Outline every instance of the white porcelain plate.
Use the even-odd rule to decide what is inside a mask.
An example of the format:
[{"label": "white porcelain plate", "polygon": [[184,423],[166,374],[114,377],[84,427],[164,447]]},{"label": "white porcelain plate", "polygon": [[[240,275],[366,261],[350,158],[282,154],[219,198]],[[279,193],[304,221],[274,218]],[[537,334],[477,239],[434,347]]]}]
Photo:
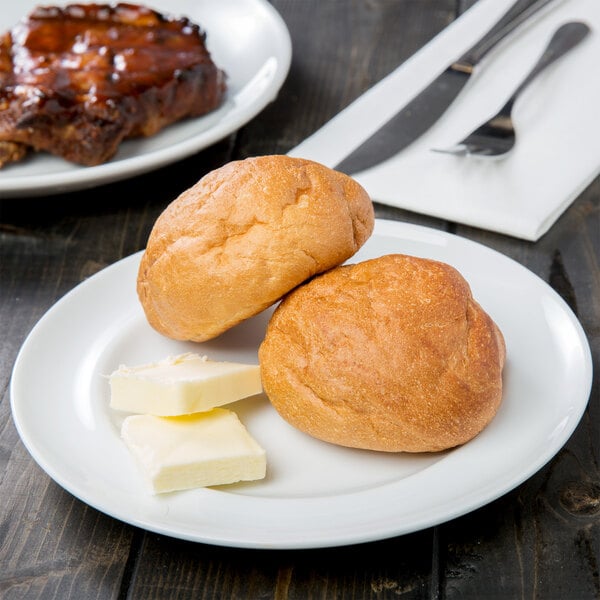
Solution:
[{"label": "white porcelain plate", "polygon": [[139,253],[108,267],[78,286],[51,308],[30,333],[17,358],[11,384],[12,414],[23,443],[37,462],[61,486],[96,509],[128,523],[174,537],[219,545],[260,548],[305,548],[351,544],[400,535],[444,522],[488,503],[530,477],[557,453],[577,426],[589,399],[592,371],[590,350],[579,322],[561,298],[537,276],[505,256],[463,238],[418,226],[379,220],[372,237],[351,262],[390,253],[404,253],[443,260],[459,269],[470,283],[475,296],[504,332],[508,351],[503,404],[493,422],[474,440],[455,450],[433,455],[387,454],[336,447],[308,437],[285,424],[264,397],[231,405],[268,454],[268,474],[263,481],[152,496],[119,436],[121,416],[110,409],[107,376],[121,363],[132,365],[192,350],[218,360],[255,361],[269,313],[264,313],[240,325],[215,340],[201,344],[175,342],[162,337],[148,326],[136,296],[135,285]]},{"label": "white porcelain plate", "polygon": [[[292,52],[289,32],[281,17],[266,0],[152,0],[144,4],[161,12],[179,17],[186,16],[200,25],[207,35],[207,46],[216,64],[227,72],[228,78],[228,95],[223,107],[205,116],[173,124],[152,137],[125,141],[114,158],[106,164],[92,167],[78,166],[45,153],[33,154],[23,161],[0,169],[0,198],[51,194],[94,186],[139,174],[165,165],[193,154],[227,136],[249,121],[275,98],[288,73]],[[40,3],[36,0],[23,0],[3,5],[0,15],[0,32],[6,31]],[[66,0],[61,0],[55,4],[67,4]]]}]

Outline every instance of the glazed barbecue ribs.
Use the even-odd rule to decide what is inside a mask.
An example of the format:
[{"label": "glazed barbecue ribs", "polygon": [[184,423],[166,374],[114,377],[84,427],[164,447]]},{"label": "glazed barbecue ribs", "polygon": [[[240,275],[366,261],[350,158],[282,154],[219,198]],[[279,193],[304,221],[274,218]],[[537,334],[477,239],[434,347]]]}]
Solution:
[{"label": "glazed barbecue ribs", "polygon": [[205,44],[206,33],[186,18],[173,19],[145,7],[122,3],[115,5],[85,4],[62,7],[39,7],[0,38],[0,165],[22,158],[29,149],[49,152],[78,164],[90,166],[104,163],[114,155],[123,139],[132,137],[153,135],[164,127],[183,118],[199,116],[215,109],[223,102],[226,90],[226,75],[214,64]]}]

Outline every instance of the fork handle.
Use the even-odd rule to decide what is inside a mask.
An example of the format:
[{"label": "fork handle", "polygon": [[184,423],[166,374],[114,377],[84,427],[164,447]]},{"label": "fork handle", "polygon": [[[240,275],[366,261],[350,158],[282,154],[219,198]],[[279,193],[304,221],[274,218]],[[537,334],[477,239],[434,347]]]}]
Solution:
[{"label": "fork handle", "polygon": [[465,70],[469,71],[495,46],[510,33],[520,25],[526,21],[534,14],[555,0],[538,0],[532,4],[530,0],[517,0],[512,6],[481,39],[461,56],[454,64],[459,70]]},{"label": "fork handle", "polygon": [[555,32],[538,61],[522,82],[521,82],[500,112],[504,114],[508,114],[517,98],[526,87],[536,78],[538,74],[555,61],[580,43],[590,33],[590,29],[584,22],[570,22],[563,25]]}]

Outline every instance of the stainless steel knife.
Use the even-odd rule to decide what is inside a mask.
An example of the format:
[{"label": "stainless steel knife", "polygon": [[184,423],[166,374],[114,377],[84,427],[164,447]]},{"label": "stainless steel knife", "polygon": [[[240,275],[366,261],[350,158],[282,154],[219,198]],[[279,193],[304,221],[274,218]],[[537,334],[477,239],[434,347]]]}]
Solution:
[{"label": "stainless steel knife", "polygon": [[333,168],[348,174],[354,174],[376,165],[397,154],[427,131],[442,115],[458,95],[469,79],[475,67],[488,52],[517,27],[553,0],[538,0],[534,3],[517,0],[498,22],[473,46],[458,59],[450,65],[424,89],[373,134]]}]

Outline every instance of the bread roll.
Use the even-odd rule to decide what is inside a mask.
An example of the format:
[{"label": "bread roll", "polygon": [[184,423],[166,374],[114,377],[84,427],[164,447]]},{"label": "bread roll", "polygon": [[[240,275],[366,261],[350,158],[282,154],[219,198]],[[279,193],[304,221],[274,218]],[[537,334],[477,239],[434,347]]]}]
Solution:
[{"label": "bread roll", "polygon": [[480,432],[493,418],[501,402],[505,344],[500,330],[473,298],[468,284],[458,271],[445,263],[403,255],[388,255],[353,265],[338,267],[297,288],[284,299],[272,316],[259,355],[264,390],[280,415],[294,427],[319,439],[345,446],[383,451],[427,452],[444,450],[467,442]]},{"label": "bread roll", "polygon": [[372,233],[374,222],[373,208],[370,198],[361,186],[348,176],[314,162],[280,155],[256,157],[230,163],[208,174],[169,205],[156,221],[140,265],[137,285],[138,295],[149,322],[160,333],[178,340],[202,341],[215,337],[245,319],[258,313],[278,300],[287,292],[310,277],[342,263],[356,252]]}]

